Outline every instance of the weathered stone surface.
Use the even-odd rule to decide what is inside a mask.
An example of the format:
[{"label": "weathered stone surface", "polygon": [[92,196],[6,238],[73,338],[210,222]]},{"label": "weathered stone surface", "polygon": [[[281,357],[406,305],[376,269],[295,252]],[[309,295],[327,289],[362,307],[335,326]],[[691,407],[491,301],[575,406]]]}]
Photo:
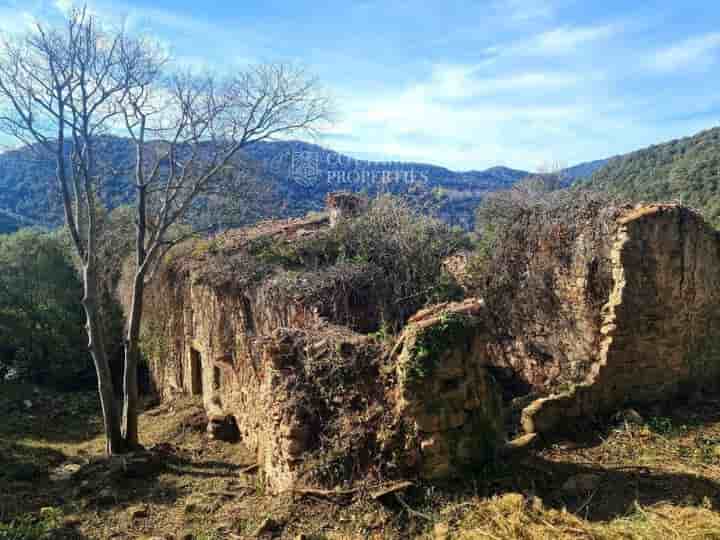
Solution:
[{"label": "weathered stone surface", "polygon": [[[488,337],[483,321],[484,307],[476,298],[464,302],[439,306],[420,312],[412,318],[395,347],[398,385],[398,416],[418,434],[422,476],[434,479],[460,474],[464,468],[492,460],[503,436],[503,412],[499,390],[492,376],[483,366],[482,356],[474,353],[470,346],[483,336]],[[407,445],[412,446],[416,442],[411,440]]]},{"label": "weathered stone surface", "polygon": [[[337,482],[333,470],[415,474],[434,479],[450,477],[494,457],[504,438],[504,399],[521,399],[521,425],[527,434],[552,432],[637,403],[653,403],[713,386],[720,380],[720,341],[712,335],[720,325],[720,238],[697,214],[676,204],[594,209],[573,224],[549,222],[522,237],[523,252],[508,254],[516,269],[515,281],[502,290],[505,303],[490,298],[429,307],[413,315],[390,350],[366,334],[377,322],[379,299],[375,290],[353,291],[340,282],[328,282],[319,298],[279,296],[272,278],[256,285],[208,285],[190,270],[177,275],[168,270],[155,290],[156,310],[167,309],[161,334],[163,346],[151,359],[152,380],[165,399],[180,391],[202,395],[212,437],[225,438],[225,428],[234,423],[244,444],[254,451],[270,488],[279,491],[306,484]],[[324,220],[297,220],[274,227],[291,238],[330,224]]]},{"label": "weathered stone surface", "polygon": [[715,337],[720,319],[720,236],[692,211],[677,205],[649,205],[626,209],[616,220],[606,241],[612,284],[599,311],[598,323],[585,331],[597,345],[590,353],[591,365],[586,377],[567,392],[538,401],[523,411],[523,427],[528,432],[545,432],[571,426],[578,421],[621,408],[625,404],[665,401],[681,394],[690,395],[699,389],[716,387],[720,381],[720,341]]}]

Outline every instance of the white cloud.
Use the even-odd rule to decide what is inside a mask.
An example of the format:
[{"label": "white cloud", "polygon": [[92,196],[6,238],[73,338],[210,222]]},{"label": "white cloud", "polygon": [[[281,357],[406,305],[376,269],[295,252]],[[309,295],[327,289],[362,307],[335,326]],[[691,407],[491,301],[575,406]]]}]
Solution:
[{"label": "white cloud", "polygon": [[[471,65],[436,65],[427,79],[381,96],[345,96],[342,100],[346,112],[341,123],[325,133],[328,143],[339,151],[356,151],[360,148],[371,154],[388,156],[396,159],[428,161],[456,168],[481,168],[503,163],[519,167],[532,167],[548,159],[546,147],[523,143],[524,135],[529,134],[536,140],[561,140],[573,137],[572,126],[588,121],[590,110],[565,94],[553,95],[558,99],[538,101],[537,92],[542,89],[553,92],[576,87],[584,80],[572,73],[532,71],[495,76],[485,75],[480,67]],[[515,99],[521,92],[530,99]],[[567,156],[551,156],[559,159]]]},{"label": "white cloud", "polygon": [[[581,78],[575,74],[571,73],[532,71],[496,76],[483,76],[484,65],[442,65],[433,66],[430,81],[411,86],[405,93],[408,98],[416,97],[444,101],[458,99],[477,98],[500,94],[519,92],[530,90],[534,91],[560,89],[570,87],[580,82]],[[597,79],[600,75],[595,75],[593,79]]]},{"label": "white cloud", "polygon": [[607,39],[618,33],[620,29],[619,25],[606,24],[608,25],[580,27],[564,27],[555,29],[541,34],[535,38],[534,43],[537,47],[538,54],[562,54],[576,50],[579,46]]},{"label": "white cloud", "polygon": [[716,32],[692,38],[686,40],[655,52],[649,60],[649,64],[652,69],[663,72],[669,72],[685,68],[704,68],[712,64],[717,55],[714,55],[720,47],[720,33]]},{"label": "white cloud", "polygon": [[488,54],[494,56],[557,56],[568,55],[578,52],[582,46],[592,44],[609,39],[617,35],[623,30],[623,26],[619,24],[607,24],[591,26],[568,26],[560,27],[535,35],[528,39],[508,44],[491,47],[484,50]]}]

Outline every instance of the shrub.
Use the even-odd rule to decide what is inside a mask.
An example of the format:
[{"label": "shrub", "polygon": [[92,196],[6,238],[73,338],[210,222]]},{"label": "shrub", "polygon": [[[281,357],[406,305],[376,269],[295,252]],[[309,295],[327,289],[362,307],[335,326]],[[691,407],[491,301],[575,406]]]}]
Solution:
[{"label": "shrub", "polygon": [[201,282],[220,288],[240,290],[268,279],[272,276],[286,297],[296,296],[306,298],[315,294],[330,294],[332,284],[343,287],[359,287],[372,291],[374,297],[382,300],[380,322],[395,328],[426,303],[434,303],[460,298],[463,292],[453,278],[443,270],[443,260],[458,250],[472,247],[467,236],[462,230],[452,228],[438,220],[419,213],[397,197],[383,196],[374,200],[367,211],[360,216],[341,220],[336,227],[317,231],[303,236],[290,238],[282,234],[267,234],[247,240],[239,246],[231,241],[217,249],[208,249],[204,243],[200,254],[197,247],[189,248],[190,261],[202,257],[204,264],[195,264]]},{"label": "shrub", "polygon": [[85,353],[84,316],[80,303],[82,287],[65,244],[61,236],[33,229],[24,229],[14,234],[0,237],[0,334],[4,335],[0,354],[0,364],[20,378],[63,385],[74,380],[80,375],[91,371],[89,356]]},{"label": "shrub", "polygon": [[393,322],[401,322],[426,303],[456,299],[460,293],[457,284],[443,271],[442,264],[445,258],[459,250],[471,247],[466,234],[436,219],[420,214],[399,198],[388,196],[382,196],[373,201],[368,211],[358,218],[341,222],[336,229],[341,258],[348,260],[367,262],[380,268],[389,288],[387,296],[390,300],[386,308],[386,318]]},{"label": "shrub", "polygon": [[0,540],[44,540],[50,538],[49,533],[60,526],[62,514],[60,509],[49,507],[41,509],[39,517],[30,515],[26,515],[7,524],[0,523]]}]

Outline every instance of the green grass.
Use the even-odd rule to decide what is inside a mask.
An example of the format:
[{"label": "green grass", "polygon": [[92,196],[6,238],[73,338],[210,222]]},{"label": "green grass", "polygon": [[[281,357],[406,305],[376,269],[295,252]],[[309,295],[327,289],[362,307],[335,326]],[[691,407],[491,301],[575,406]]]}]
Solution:
[{"label": "green grass", "polygon": [[59,508],[46,507],[40,510],[39,515],[35,516],[30,514],[24,515],[8,523],[0,523],[0,540],[45,540],[51,538],[49,533],[61,526],[62,518],[62,512]]}]

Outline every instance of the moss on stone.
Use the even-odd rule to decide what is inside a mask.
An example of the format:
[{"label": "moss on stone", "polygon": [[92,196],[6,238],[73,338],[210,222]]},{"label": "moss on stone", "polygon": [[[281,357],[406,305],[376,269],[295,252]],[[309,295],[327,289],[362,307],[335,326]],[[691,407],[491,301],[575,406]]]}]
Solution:
[{"label": "moss on stone", "polygon": [[409,382],[419,381],[431,376],[438,365],[442,354],[455,346],[465,342],[474,329],[476,324],[475,320],[466,315],[455,313],[448,313],[440,316],[440,322],[423,329],[417,333],[413,346],[409,353],[409,359],[407,367],[407,376]]}]

